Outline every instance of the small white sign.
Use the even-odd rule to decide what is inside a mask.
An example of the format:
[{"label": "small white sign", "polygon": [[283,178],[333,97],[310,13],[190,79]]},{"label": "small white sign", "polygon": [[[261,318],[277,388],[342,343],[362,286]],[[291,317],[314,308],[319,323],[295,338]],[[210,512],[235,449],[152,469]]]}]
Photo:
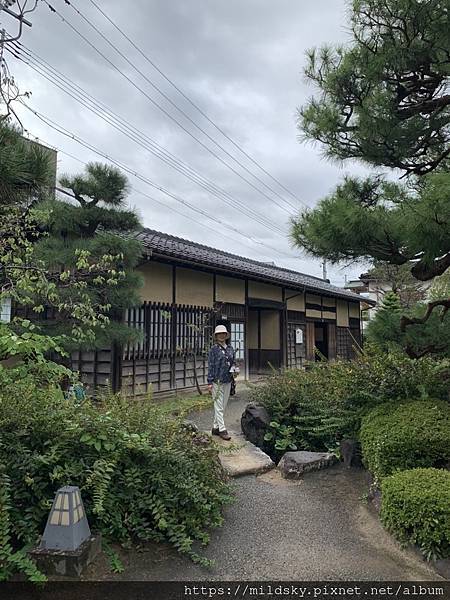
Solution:
[{"label": "small white sign", "polygon": [[298,344],[303,344],[303,331],[301,328],[297,328],[295,334],[295,343]]}]

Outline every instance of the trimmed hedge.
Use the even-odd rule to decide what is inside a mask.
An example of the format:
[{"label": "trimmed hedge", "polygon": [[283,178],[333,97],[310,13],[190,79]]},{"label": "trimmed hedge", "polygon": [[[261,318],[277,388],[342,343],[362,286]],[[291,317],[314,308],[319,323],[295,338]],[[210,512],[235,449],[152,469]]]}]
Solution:
[{"label": "trimmed hedge", "polygon": [[395,472],[420,467],[443,467],[450,459],[450,404],[444,401],[434,400],[419,400],[392,404],[385,403],[373,409],[363,418],[360,433],[360,438],[364,463],[373,476],[378,480]]},{"label": "trimmed hedge", "polygon": [[352,361],[320,362],[308,364],[308,370],[287,370],[275,373],[262,385],[255,386],[251,392],[251,400],[266,407],[274,426],[270,428],[269,452],[274,455],[294,446],[300,449],[321,451],[336,447],[341,439],[358,437],[362,418],[374,407],[386,402],[396,404],[406,398],[432,398],[447,400],[450,374],[450,360],[437,360],[427,357],[416,360],[411,359],[403,353],[379,353],[371,349]]},{"label": "trimmed hedge", "polygon": [[398,540],[404,544],[411,543],[417,545],[428,560],[440,557],[445,558],[450,556],[450,472],[446,470],[419,468],[396,473],[382,480],[382,499],[380,516],[383,524]]}]

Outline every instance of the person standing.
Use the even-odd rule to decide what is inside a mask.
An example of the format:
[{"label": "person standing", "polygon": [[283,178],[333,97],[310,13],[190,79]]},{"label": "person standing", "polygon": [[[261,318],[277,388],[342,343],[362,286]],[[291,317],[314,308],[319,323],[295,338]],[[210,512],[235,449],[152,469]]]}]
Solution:
[{"label": "person standing", "polygon": [[209,352],[208,359],[208,375],[207,379],[209,392],[211,393],[214,401],[214,418],[212,432],[213,435],[217,435],[225,440],[230,440],[231,438],[227,431],[224,420],[224,414],[230,394],[232,382],[234,378],[235,362],[235,353],[233,347],[226,342],[230,335],[224,325],[218,325],[215,329],[214,334],[215,342]]}]

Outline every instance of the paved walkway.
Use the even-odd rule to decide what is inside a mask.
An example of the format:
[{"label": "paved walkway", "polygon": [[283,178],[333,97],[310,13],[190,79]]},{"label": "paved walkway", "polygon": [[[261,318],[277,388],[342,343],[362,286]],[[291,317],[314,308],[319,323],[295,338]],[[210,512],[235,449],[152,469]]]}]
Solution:
[{"label": "paved walkway", "polygon": [[[225,508],[225,523],[223,528],[212,531],[210,544],[203,553],[217,562],[211,570],[200,567],[174,552],[169,546],[153,545],[144,553],[134,552],[124,557],[126,571],[116,578],[132,580],[298,580],[438,580],[439,576],[411,551],[403,551],[380,524],[378,518],[360,498],[367,492],[367,478],[363,470],[346,470],[339,466],[306,475],[299,481],[284,481],[276,470],[257,476],[243,476],[232,481],[237,496],[235,504]],[[240,417],[247,402],[246,392],[242,392],[231,400],[226,415],[226,422],[229,429],[240,431]],[[211,410],[189,415],[202,429],[209,429],[212,421]],[[99,570],[95,571],[91,578],[99,577]]]}]

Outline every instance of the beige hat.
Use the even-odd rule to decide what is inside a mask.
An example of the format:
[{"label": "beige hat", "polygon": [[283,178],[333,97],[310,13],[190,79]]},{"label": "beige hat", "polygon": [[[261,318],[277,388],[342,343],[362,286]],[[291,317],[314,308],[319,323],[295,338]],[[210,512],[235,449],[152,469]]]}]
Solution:
[{"label": "beige hat", "polygon": [[230,336],[230,335],[227,329],[224,325],[217,325],[214,332],[214,336],[217,334],[222,333],[226,333],[228,339]]}]

